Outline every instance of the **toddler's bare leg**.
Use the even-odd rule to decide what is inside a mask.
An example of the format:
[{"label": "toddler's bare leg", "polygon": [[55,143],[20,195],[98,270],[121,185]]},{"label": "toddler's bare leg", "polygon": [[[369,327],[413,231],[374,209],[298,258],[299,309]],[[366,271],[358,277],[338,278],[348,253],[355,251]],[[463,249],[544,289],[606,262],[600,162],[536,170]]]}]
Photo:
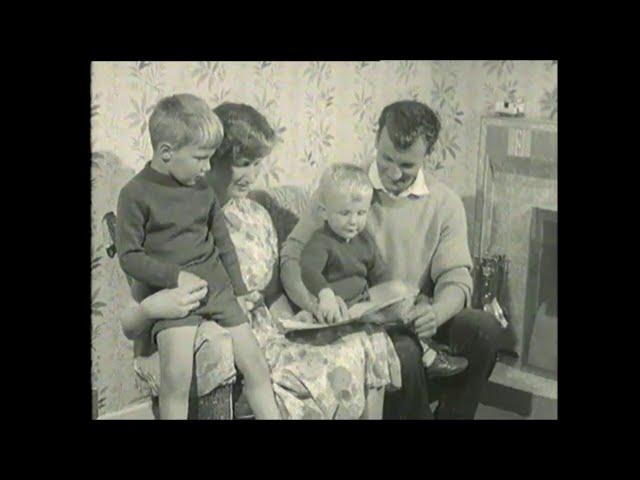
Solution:
[{"label": "toddler's bare leg", "polygon": [[366,393],[365,408],[361,419],[368,420],[381,420],[383,415],[384,395],[384,388],[367,388]]},{"label": "toddler's bare leg", "polygon": [[281,419],[280,414],[276,404],[268,365],[248,322],[240,325],[227,328],[232,337],[234,356],[236,364],[244,376],[247,399],[257,419]]},{"label": "toddler's bare leg", "polygon": [[193,369],[193,350],[197,326],[181,326],[163,330],[156,334],[160,360],[160,371],[159,406],[161,419],[187,419],[189,395]]}]

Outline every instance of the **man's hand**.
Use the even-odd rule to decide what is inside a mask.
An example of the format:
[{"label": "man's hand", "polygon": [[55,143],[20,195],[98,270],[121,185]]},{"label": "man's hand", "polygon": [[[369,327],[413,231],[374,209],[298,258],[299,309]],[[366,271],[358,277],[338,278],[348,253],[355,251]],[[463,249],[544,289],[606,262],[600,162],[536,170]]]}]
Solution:
[{"label": "man's hand", "polygon": [[414,330],[420,339],[427,339],[432,337],[437,332],[438,324],[438,320],[436,312],[427,301],[416,303],[407,315],[407,321],[409,325],[413,325]]},{"label": "man's hand", "polygon": [[330,288],[324,288],[319,294],[318,316],[320,321],[329,324],[335,323],[341,321],[343,317],[340,302],[341,301],[344,306],[344,302],[340,297],[336,296]]},{"label": "man's hand", "polygon": [[164,289],[144,299],[141,305],[145,317],[149,319],[166,318],[181,318],[187,315],[199,306],[201,299],[207,294],[207,285],[204,280],[200,284],[196,284],[189,287],[179,287],[172,289]]}]

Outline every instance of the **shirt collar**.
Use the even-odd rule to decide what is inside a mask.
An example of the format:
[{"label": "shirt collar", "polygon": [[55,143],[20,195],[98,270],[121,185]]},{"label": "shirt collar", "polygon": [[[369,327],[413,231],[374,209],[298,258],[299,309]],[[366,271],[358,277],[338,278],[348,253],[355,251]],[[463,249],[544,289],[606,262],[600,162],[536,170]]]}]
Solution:
[{"label": "shirt collar", "polygon": [[380,176],[376,161],[373,161],[369,170],[369,177],[375,189],[385,191],[391,198],[402,198],[410,196],[423,196],[429,194],[430,192],[426,184],[424,173],[422,168],[420,168],[415,180],[408,188],[396,195],[388,191],[384,186],[380,177]]}]

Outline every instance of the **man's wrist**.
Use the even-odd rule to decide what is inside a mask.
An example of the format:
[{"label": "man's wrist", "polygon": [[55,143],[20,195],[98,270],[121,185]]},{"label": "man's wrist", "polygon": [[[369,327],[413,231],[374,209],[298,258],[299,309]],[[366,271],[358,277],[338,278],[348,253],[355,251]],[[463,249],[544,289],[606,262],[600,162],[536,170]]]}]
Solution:
[{"label": "man's wrist", "polygon": [[455,315],[447,313],[447,308],[443,304],[439,303],[433,303],[431,306],[436,318],[436,323],[438,327],[439,327],[446,323],[446,322]]}]

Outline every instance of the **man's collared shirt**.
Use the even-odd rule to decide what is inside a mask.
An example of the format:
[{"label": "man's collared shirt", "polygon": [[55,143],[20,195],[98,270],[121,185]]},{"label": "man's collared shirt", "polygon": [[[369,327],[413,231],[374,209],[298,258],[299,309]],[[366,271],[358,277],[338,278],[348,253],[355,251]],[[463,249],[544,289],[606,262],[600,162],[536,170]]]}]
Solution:
[{"label": "man's collared shirt", "polygon": [[373,161],[369,169],[369,177],[375,189],[384,191],[392,198],[404,198],[412,195],[420,197],[429,194],[430,192],[426,184],[423,170],[421,167],[419,170],[415,180],[408,188],[398,194],[397,195],[388,191],[384,186],[380,177],[380,176],[376,161]]}]

